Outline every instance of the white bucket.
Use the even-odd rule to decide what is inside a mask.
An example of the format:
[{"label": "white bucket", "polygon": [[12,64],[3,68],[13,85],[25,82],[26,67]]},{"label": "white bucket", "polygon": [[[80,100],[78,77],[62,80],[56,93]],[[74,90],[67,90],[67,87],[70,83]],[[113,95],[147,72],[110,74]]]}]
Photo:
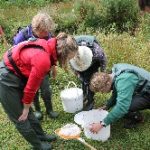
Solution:
[{"label": "white bucket", "polygon": [[[78,88],[77,87],[75,83],[73,82],[69,82],[69,83],[66,89],[62,91],[61,92],[60,96],[61,98],[64,111],[71,113],[74,113],[83,109],[83,93],[82,89]],[[72,88],[68,88],[71,83],[73,83],[75,87]]]},{"label": "white bucket", "polygon": [[100,110],[96,109],[98,110],[92,109],[94,110],[87,111],[83,111],[75,115],[74,120],[77,124],[81,125],[84,129],[84,133],[87,138],[99,141],[103,141],[103,142],[107,140],[110,136],[110,125],[108,125],[108,126],[101,129],[97,134],[95,132],[95,134],[91,132],[89,128],[90,128],[90,124],[95,123],[100,123],[100,121],[101,121],[107,116],[108,112],[104,110]]}]

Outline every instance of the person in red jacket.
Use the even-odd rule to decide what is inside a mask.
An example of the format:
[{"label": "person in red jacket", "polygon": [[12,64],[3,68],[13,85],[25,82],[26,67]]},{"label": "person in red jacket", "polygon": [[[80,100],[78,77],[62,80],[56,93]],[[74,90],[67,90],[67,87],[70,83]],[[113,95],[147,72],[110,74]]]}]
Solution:
[{"label": "person in red jacket", "polygon": [[[18,32],[13,38],[13,45],[16,45],[21,42],[26,41],[30,38],[33,37],[48,40],[53,37],[52,31],[54,31],[55,25],[54,21],[53,20],[47,13],[43,12],[40,12],[34,16],[31,22],[31,24],[26,27],[21,29],[21,26],[18,30]],[[38,89],[38,91],[35,96],[34,99],[34,105],[35,111],[34,113],[36,117],[40,120],[42,120],[43,116],[41,107],[40,106],[40,102],[39,100],[41,95],[42,100],[43,100],[46,111],[47,116],[51,118],[56,118],[58,117],[58,113],[55,111],[54,111],[52,103],[52,90],[51,85],[49,81],[49,77],[52,77],[54,80],[56,77],[57,71],[54,64],[51,68],[51,70],[50,74],[47,74],[43,80],[40,87],[40,93]]]},{"label": "person in red jacket", "polygon": [[57,60],[63,68],[65,68],[68,60],[74,57],[78,49],[77,43],[73,37],[64,33],[60,33],[56,38],[52,38],[48,40],[32,38],[13,47],[5,53],[3,59],[0,63],[0,101],[2,106],[12,122],[14,123],[17,129],[20,133],[33,147],[33,149],[40,150],[47,150],[51,149],[51,145],[45,142],[57,139],[51,135],[46,135],[43,130],[39,122],[36,117],[35,117],[31,108],[32,103],[35,95],[40,86],[42,81],[47,73],[49,72],[52,65],[56,64]]}]

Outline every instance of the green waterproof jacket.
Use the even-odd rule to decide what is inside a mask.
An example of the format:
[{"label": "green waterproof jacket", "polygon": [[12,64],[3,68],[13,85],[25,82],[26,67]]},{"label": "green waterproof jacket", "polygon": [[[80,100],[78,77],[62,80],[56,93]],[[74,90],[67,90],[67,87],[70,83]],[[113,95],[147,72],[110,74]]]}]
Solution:
[{"label": "green waterproof jacket", "polygon": [[113,80],[112,91],[112,95],[110,99],[109,101],[108,99],[107,107],[109,108],[113,106],[114,106],[107,116],[103,120],[106,125],[108,125],[112,123],[122,117],[126,114],[127,114],[131,104],[132,98],[134,95],[139,94],[143,95],[146,94],[150,94],[150,73],[147,71],[141,68],[137,67],[133,65],[125,64],[115,64],[112,69],[112,73],[114,77]]}]

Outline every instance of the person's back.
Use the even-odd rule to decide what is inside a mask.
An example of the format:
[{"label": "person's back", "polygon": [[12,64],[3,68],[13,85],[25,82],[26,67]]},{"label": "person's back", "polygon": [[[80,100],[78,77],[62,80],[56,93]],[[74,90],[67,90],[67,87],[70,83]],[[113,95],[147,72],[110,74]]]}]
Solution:
[{"label": "person's back", "polygon": [[[96,36],[85,35],[81,35],[79,36],[75,36],[75,40],[76,39],[78,45],[81,46],[86,46],[90,48],[93,54],[92,63],[87,70],[84,71],[89,72],[90,72],[90,74],[88,76],[90,75],[91,77],[91,73],[92,74],[96,72],[92,69],[90,68],[95,68],[98,64],[98,68],[99,66],[102,72],[103,71],[106,69],[106,56],[103,49],[102,48],[100,44],[95,37]],[[89,68],[89,71],[88,70]]]},{"label": "person's back", "polygon": [[33,37],[32,29],[31,25],[30,25],[26,27],[22,29],[23,28],[19,29],[18,29],[17,33],[13,38],[13,45],[16,45],[21,42],[26,41],[30,38]]}]

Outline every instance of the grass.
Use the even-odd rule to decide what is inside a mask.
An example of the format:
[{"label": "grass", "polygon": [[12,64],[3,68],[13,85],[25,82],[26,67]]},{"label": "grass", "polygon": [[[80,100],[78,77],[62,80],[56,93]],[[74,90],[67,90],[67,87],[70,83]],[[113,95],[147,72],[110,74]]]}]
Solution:
[{"label": "grass", "polygon": [[[108,61],[108,65],[107,70],[110,70],[113,64],[123,62],[134,64],[144,68],[150,71],[150,47],[150,43],[149,39],[145,39],[144,35],[139,32],[133,37],[126,33],[119,35],[115,33],[114,34],[110,33],[107,36],[97,30],[95,33],[88,31],[86,32],[97,36],[97,37],[106,53]],[[143,111],[144,117],[144,123],[140,124],[136,129],[130,130],[123,128],[124,119],[120,119],[120,120],[111,125],[111,136],[109,140],[105,142],[100,142],[87,139],[82,132],[82,137],[88,142],[92,145],[99,150],[150,150],[150,138],[149,134],[150,128],[150,118],[149,120],[150,111],[148,110]],[[79,85],[78,79],[71,73],[65,73],[62,69],[58,68],[58,75],[56,81],[51,81],[53,92],[53,100],[54,110],[59,111],[59,116],[57,120],[50,119],[45,116],[43,121],[41,123],[44,130],[48,133],[54,133],[55,129],[59,128],[68,123],[73,123],[74,114],[70,114],[63,111],[63,109],[60,97],[60,93],[65,87],[69,81],[73,80]],[[0,150],[30,150],[30,146],[21,136],[7,117],[0,104]],[[31,16],[40,8],[27,8],[26,15],[23,15],[24,9],[17,9],[10,12],[8,8],[0,10],[0,17],[7,18],[7,22],[10,17],[14,26],[30,22]],[[87,148],[77,141],[73,140],[68,141],[58,138],[57,142],[52,143],[54,150],[88,150]],[[110,95],[100,94],[95,94],[95,107],[97,108],[104,104]],[[0,44],[0,56],[1,58],[5,50]],[[45,113],[45,109],[43,105],[43,101],[41,99],[41,104],[43,113]],[[46,9],[51,8],[50,6],[47,6]],[[19,13],[15,14],[16,10]]]}]

